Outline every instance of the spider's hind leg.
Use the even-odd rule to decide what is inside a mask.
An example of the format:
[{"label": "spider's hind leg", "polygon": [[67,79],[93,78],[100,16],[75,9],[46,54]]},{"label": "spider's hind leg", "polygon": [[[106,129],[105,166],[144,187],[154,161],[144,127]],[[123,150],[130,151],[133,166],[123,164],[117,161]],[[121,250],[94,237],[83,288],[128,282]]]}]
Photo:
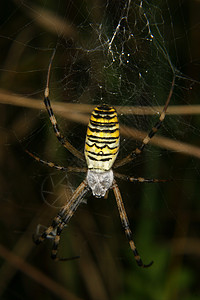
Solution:
[{"label": "spider's hind leg", "polygon": [[86,181],[84,180],[78,187],[75,191],[70,200],[60,211],[57,215],[53,220],[52,224],[36,239],[34,240],[36,244],[39,244],[45,240],[50,235],[54,236],[53,237],[53,245],[51,255],[52,259],[57,260],[65,261],[78,258],[80,256],[77,256],[69,258],[57,258],[58,247],[60,240],[60,236],[64,228],[68,223],[85,196],[89,190],[89,187]]},{"label": "spider's hind leg", "polygon": [[128,240],[130,247],[133,252],[136,262],[138,266],[146,268],[151,266],[153,263],[153,261],[148,264],[144,264],[142,261],[141,257],[140,257],[133,240],[132,232],[131,232],[127,215],[125,209],[122,199],[120,191],[115,181],[114,181],[113,185],[113,189],[117,204],[120,216],[121,222],[125,232],[125,234]]},{"label": "spider's hind leg", "polygon": [[57,227],[56,232],[53,243],[51,254],[51,258],[54,260],[61,260],[57,258],[58,248],[58,247],[60,240],[60,236],[64,227],[65,227],[65,223],[64,225],[62,221]]},{"label": "spider's hind leg", "polygon": [[54,232],[56,228],[59,224],[61,221],[61,217],[59,213],[53,220],[51,226],[48,227],[41,235],[37,236],[35,236],[34,234],[33,239],[36,245],[38,245],[43,242],[47,237],[48,239],[48,236],[52,236],[52,238],[55,234]]},{"label": "spider's hind leg", "polygon": [[58,248],[60,240],[60,238],[62,231],[66,225],[64,222],[62,222],[58,225],[54,239],[52,248],[51,253],[51,258],[55,261],[67,261],[76,259],[80,258],[80,256],[76,256],[64,258],[61,258],[57,256],[58,252]]}]

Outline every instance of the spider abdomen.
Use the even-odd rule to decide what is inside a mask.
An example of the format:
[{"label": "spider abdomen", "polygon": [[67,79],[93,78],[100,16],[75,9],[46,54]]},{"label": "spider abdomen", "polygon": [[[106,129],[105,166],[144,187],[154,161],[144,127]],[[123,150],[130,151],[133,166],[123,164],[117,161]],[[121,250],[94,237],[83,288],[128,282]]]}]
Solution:
[{"label": "spider abdomen", "polygon": [[88,168],[94,170],[98,172],[104,172],[110,170],[117,156],[119,149],[119,142],[120,138],[119,133],[119,124],[116,110],[112,107],[105,105],[101,105],[103,106],[98,106],[93,110],[88,126],[85,144],[85,156]]}]

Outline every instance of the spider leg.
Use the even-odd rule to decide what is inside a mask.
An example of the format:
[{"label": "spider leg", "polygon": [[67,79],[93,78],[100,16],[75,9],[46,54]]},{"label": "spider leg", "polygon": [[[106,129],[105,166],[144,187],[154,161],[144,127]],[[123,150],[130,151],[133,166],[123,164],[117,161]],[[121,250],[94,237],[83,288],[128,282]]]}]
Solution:
[{"label": "spider leg", "polygon": [[136,177],[129,176],[122,174],[114,172],[115,177],[116,177],[123,180],[132,182],[145,183],[161,183],[170,181],[171,180],[163,179],[146,179],[142,177],[134,178]]},{"label": "spider leg", "polygon": [[125,209],[122,199],[120,191],[116,182],[115,180],[113,183],[112,189],[113,189],[117,204],[119,212],[122,225],[125,231],[125,234],[129,242],[130,247],[133,252],[136,262],[138,266],[146,268],[151,266],[153,263],[153,261],[146,265],[144,264],[143,263],[136,248],[135,244],[133,240],[132,232],[131,232],[127,215]]},{"label": "spider leg", "polygon": [[158,130],[161,126],[165,118],[167,109],[171,99],[173,92],[175,81],[175,76],[174,76],[169,94],[166,102],[162,112],[158,121],[152,128],[151,130],[146,136],[143,140],[141,145],[138,147],[127,156],[126,157],[115,162],[114,167],[115,168],[117,168],[126,164],[133,160],[137,155],[141,154],[145,147],[150,141],[152,137],[156,134]]},{"label": "spider leg", "polygon": [[60,222],[57,228],[56,235],[57,236],[55,236],[52,248],[51,254],[51,258],[56,261],[64,261],[76,259],[80,258],[80,256],[77,256],[65,258],[59,258],[57,257],[59,242],[60,242],[60,238],[62,231],[66,225],[63,221],[61,224]]},{"label": "spider leg", "polygon": [[70,167],[65,167],[55,164],[55,163],[44,160],[35,155],[31,152],[26,149],[25,152],[37,161],[41,163],[50,166],[48,167],[52,167],[58,170],[64,171],[67,172],[86,172],[87,170],[87,168],[82,168],[74,167],[68,166]]},{"label": "spider leg", "polygon": [[60,236],[64,227],[64,225],[62,221],[61,224],[60,222],[57,228],[56,235],[57,236],[55,236],[52,248],[51,254],[51,258],[55,260],[57,260],[58,245],[59,245],[60,240]]},{"label": "spider leg", "polygon": [[[71,218],[74,214],[81,202],[86,193],[88,192],[89,188],[85,180],[81,184],[74,193],[71,200],[70,201],[62,210],[60,215],[61,219],[57,227],[56,235],[54,239],[53,245],[52,247],[51,258],[55,260],[60,260],[65,261],[63,260],[68,260],[68,258],[58,258],[57,255],[58,251],[58,247],[60,240],[60,236],[64,228],[69,222]],[[77,255],[76,257],[73,258],[77,258]]]},{"label": "spider leg", "polygon": [[[60,236],[63,229],[67,224],[71,218],[81,202],[86,193],[88,192],[89,188],[87,182],[84,180],[78,187],[75,191],[70,200],[60,211],[56,217],[53,220],[52,224],[36,239],[34,241],[37,245],[44,241],[48,236],[49,235],[56,229],[56,235],[54,238],[51,257],[54,259],[59,260],[57,257],[57,251],[60,239]],[[68,260],[66,259],[60,259],[63,260]]]},{"label": "spider leg", "polygon": [[51,226],[50,226],[37,238],[36,239],[34,235],[33,238],[33,239],[36,245],[38,245],[44,241],[48,236],[52,234],[54,230],[59,224],[61,220],[60,215],[59,217],[59,213],[53,220]]},{"label": "spider leg", "polygon": [[51,66],[55,55],[56,49],[55,49],[50,60],[50,62],[48,68],[47,79],[46,86],[44,94],[44,103],[46,107],[51,122],[56,136],[59,142],[66,148],[75,156],[81,160],[85,161],[84,154],[79,151],[69,143],[66,139],[61,133],[57,123],[57,121],[53,112],[50,101],[49,96],[49,85]]}]

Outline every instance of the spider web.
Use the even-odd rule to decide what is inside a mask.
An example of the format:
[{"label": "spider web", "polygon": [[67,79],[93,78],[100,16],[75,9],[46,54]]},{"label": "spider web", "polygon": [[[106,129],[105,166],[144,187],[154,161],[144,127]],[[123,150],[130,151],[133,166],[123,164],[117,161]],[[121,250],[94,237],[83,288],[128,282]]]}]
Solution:
[{"label": "spider web", "polygon": [[[125,106],[130,105],[138,106],[163,104],[170,89],[173,77],[176,73],[176,69],[173,64],[168,53],[169,46],[164,41],[161,31],[164,31],[164,21],[161,13],[161,9],[144,1],[124,1],[115,3],[111,1],[97,8],[103,15],[99,22],[94,22],[94,7],[88,8],[86,20],[78,26],[78,40],[73,39],[70,44],[69,40],[65,41],[63,54],[64,58],[62,60],[62,54],[58,54],[61,61],[60,68],[56,63],[56,66],[60,71],[63,67],[63,60],[65,68],[63,69],[64,76],[61,72],[60,87],[62,93],[64,93],[64,101],[95,104],[104,103],[115,106],[120,105]],[[75,4],[70,3],[73,11]],[[173,27],[170,34],[173,37]],[[166,94],[162,97],[163,89]]]}]

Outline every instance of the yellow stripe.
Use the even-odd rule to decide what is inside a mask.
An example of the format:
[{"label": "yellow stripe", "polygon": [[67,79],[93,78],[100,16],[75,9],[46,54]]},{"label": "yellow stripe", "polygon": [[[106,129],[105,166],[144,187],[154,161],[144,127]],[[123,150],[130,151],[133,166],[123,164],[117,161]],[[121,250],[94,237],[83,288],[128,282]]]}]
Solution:
[{"label": "yellow stripe", "polygon": [[86,144],[85,146],[85,150],[88,151],[89,151],[99,154],[101,153],[102,155],[107,154],[111,154],[111,155],[115,154],[118,149],[117,148],[113,149],[109,149],[106,145],[103,149],[99,149],[94,145],[91,147]]},{"label": "yellow stripe", "polygon": [[87,136],[93,135],[94,136],[98,139],[98,137],[103,137],[101,138],[105,137],[109,137],[118,138],[119,136],[119,129],[118,129],[114,132],[113,133],[101,131],[99,132],[95,132],[95,133],[89,129],[89,128],[88,126],[87,132]]},{"label": "yellow stripe", "polygon": [[93,115],[91,115],[91,121],[95,121],[101,123],[109,123],[107,124],[114,122],[118,122],[118,119],[116,114],[114,114],[112,118],[108,119],[107,119],[103,117],[97,118]]}]

